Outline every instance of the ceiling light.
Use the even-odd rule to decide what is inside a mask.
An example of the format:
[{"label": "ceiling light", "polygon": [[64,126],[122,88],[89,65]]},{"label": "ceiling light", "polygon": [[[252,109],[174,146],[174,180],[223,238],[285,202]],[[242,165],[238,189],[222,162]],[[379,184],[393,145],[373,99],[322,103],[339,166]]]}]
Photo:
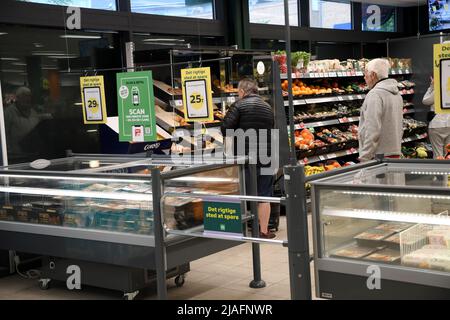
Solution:
[{"label": "ceiling light", "polygon": [[44,70],[56,70],[58,69],[57,66],[45,65],[43,65],[41,69]]},{"label": "ceiling light", "polygon": [[183,39],[179,39],[163,38],[158,38],[152,39],[148,38],[150,39],[145,39],[142,41],[147,42],[165,42],[169,41],[176,42],[182,42],[186,41]]},{"label": "ceiling light", "polygon": [[11,63],[12,65],[19,66],[26,66],[27,64],[26,63],[18,62],[13,62],[15,63]]},{"label": "ceiling light", "polygon": [[49,58],[56,59],[67,59],[78,58],[78,55],[58,55],[56,56],[49,56]]},{"label": "ceiling light", "polygon": [[60,35],[60,38],[69,39],[101,39],[102,37],[98,35]]},{"label": "ceiling light", "polygon": [[9,57],[1,57],[0,60],[3,61],[18,61],[21,59]]},{"label": "ceiling light", "polygon": [[58,51],[33,51],[32,54],[34,56],[49,56],[64,55],[64,52]]},{"label": "ceiling light", "polygon": [[0,32],[0,36],[3,35],[7,35],[9,33],[5,32]]},{"label": "ceiling light", "polygon": [[25,72],[23,70],[9,69],[5,69],[1,70],[2,72],[9,73],[21,73]]},{"label": "ceiling light", "polygon": [[39,48],[41,48],[45,46],[41,43],[33,43],[34,47]]}]

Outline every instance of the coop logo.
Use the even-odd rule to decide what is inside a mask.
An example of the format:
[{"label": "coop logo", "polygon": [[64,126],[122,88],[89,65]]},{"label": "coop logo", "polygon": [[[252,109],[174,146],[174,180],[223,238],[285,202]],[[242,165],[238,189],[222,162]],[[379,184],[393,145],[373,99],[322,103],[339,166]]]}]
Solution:
[{"label": "coop logo", "polygon": [[366,273],[370,275],[369,276],[366,282],[367,288],[370,290],[381,290],[381,271],[379,267],[375,265],[371,265],[367,267]]},{"label": "coop logo", "polygon": [[145,151],[152,150],[150,149],[155,149],[159,148],[160,144],[161,143],[157,143],[155,144],[149,144],[145,145],[144,150]]},{"label": "coop logo", "polygon": [[366,24],[368,29],[371,30],[379,30],[381,27],[381,8],[377,5],[370,5],[369,7],[368,5],[366,12],[369,16],[367,17]]},{"label": "coop logo", "polygon": [[81,28],[81,12],[79,7],[72,7],[68,6],[66,11],[67,17],[66,21],[66,25],[67,29],[72,30],[80,30]]}]

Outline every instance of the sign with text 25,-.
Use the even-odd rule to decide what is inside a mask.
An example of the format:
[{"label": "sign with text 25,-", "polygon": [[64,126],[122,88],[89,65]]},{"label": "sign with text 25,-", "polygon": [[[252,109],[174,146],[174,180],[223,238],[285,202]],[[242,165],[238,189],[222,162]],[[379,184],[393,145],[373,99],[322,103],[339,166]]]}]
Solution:
[{"label": "sign with text 25,-", "polygon": [[209,66],[204,68],[181,69],[182,86],[183,100],[185,117],[186,121],[192,122],[195,121],[201,122],[214,120],[213,113],[213,106],[211,84],[210,70]]},{"label": "sign with text 25,-", "polygon": [[119,141],[144,142],[157,141],[154,99],[152,71],[142,71],[140,72],[135,72],[117,73],[117,80],[118,109],[119,125]]},{"label": "sign with text 25,-", "polygon": [[450,44],[434,44],[434,91],[435,113],[450,113]]},{"label": "sign with text 25,-", "polygon": [[82,102],[83,110],[83,114],[84,124],[102,124],[106,123],[107,119],[105,100],[104,83],[103,76],[91,76],[89,77],[80,77],[80,83]]},{"label": "sign with text 25,-", "polygon": [[222,199],[220,203],[212,199],[208,199],[208,201],[204,201],[203,205],[204,221],[204,229],[205,233],[219,233],[221,234],[226,233],[232,235],[238,235],[242,236],[242,232],[241,203],[238,201],[234,201],[224,202]]}]

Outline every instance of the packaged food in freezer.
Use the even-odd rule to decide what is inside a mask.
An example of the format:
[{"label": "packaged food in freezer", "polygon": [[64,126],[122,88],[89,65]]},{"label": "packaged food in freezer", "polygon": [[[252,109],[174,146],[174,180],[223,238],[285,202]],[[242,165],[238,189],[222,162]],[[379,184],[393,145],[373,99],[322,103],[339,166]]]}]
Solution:
[{"label": "packaged food in freezer", "polygon": [[344,257],[348,258],[359,259],[364,257],[378,250],[383,249],[379,247],[374,248],[361,246],[354,244],[337,250],[331,255],[333,256]]},{"label": "packaged food in freezer", "polygon": [[373,240],[377,241],[382,240],[390,236],[396,232],[390,231],[392,230],[373,229],[369,229],[359,234],[354,237],[355,239],[366,240]]},{"label": "packaged food in freezer", "polygon": [[389,249],[387,248],[371,254],[364,258],[368,260],[381,262],[392,263],[398,262],[400,259],[400,251],[398,250]]}]

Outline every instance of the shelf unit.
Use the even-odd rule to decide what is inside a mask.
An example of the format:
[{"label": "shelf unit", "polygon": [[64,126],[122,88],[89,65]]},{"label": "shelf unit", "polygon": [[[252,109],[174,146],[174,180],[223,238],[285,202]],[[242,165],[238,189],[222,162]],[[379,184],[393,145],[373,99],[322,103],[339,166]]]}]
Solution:
[{"label": "shelf unit", "polygon": [[[294,107],[299,108],[314,104],[319,104],[334,103],[356,101],[361,101],[365,99],[367,93],[358,93],[356,94],[330,95],[322,96],[300,96],[294,97],[293,103]],[[306,121],[295,124],[294,129],[298,130],[314,128],[353,123],[358,123],[361,117],[353,115],[349,117],[345,117],[339,115],[332,119]],[[305,73],[300,73],[292,74],[292,79],[302,79],[321,80],[331,78],[346,78],[352,80],[352,78],[358,79],[364,77],[364,73],[359,70],[341,72]],[[309,157],[299,160],[300,163],[307,163],[309,164],[358,154],[358,148],[353,148],[346,150],[341,150],[327,154]],[[403,88],[399,88],[401,94],[407,102],[404,105],[404,109],[415,105],[410,102],[409,97],[415,94],[414,85]],[[389,74],[393,77],[398,76],[409,76],[413,74],[411,69],[391,69]],[[406,143],[426,139],[428,134],[424,133],[408,137],[403,139],[402,143]],[[409,115],[417,112],[412,108],[404,111],[404,115]],[[284,106],[289,107],[289,102],[285,95]],[[287,79],[287,74],[281,74],[281,80]]]}]

